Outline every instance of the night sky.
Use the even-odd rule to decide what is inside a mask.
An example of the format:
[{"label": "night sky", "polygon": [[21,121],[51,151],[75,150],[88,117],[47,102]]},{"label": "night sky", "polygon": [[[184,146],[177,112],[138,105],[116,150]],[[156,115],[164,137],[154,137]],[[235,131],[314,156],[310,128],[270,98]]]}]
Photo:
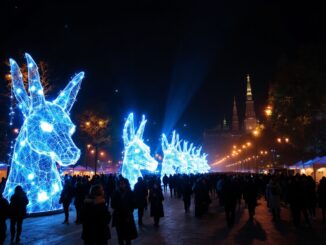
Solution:
[{"label": "night sky", "polygon": [[[56,95],[76,72],[85,71],[86,77],[73,112],[76,115],[86,109],[94,108],[112,117],[116,125],[121,124],[128,113],[133,111],[140,121],[140,114],[146,114],[150,122],[149,130],[158,134],[175,128],[195,142],[200,142],[204,129],[213,128],[225,117],[231,119],[233,97],[236,96],[241,119],[244,112],[245,78],[246,73],[251,74],[254,99],[256,103],[256,113],[260,114],[267,98],[268,84],[274,80],[275,73],[280,60],[291,55],[302,46],[319,44],[325,41],[325,13],[319,4],[306,2],[302,6],[298,1],[294,4],[286,4],[282,1],[198,1],[198,5],[187,1],[177,3],[164,1],[160,4],[156,1],[102,1],[102,3],[95,1],[57,3],[57,1],[43,1],[37,4],[32,1],[1,1],[0,16],[1,33],[0,44],[1,77],[10,69],[3,64],[10,56],[21,64],[25,62],[22,56],[24,52],[30,53],[36,61],[43,60],[49,64],[49,79],[55,87],[49,97]],[[1,116],[6,119],[8,111],[8,101],[1,98]],[[4,91],[4,81],[0,89]]]}]

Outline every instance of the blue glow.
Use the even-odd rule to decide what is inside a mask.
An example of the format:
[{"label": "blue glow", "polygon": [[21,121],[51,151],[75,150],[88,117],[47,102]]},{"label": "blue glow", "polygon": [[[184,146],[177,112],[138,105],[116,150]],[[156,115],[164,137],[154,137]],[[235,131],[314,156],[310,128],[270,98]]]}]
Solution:
[{"label": "blue glow", "polygon": [[162,148],[164,155],[162,165],[161,178],[166,174],[168,175],[173,174],[191,174],[206,173],[211,169],[207,162],[207,154],[201,154],[201,147],[198,149],[191,144],[188,147],[188,142],[184,141],[182,143],[179,139],[179,135],[174,131],[173,131],[171,143],[169,143],[164,133],[162,136]]},{"label": "blue glow", "polygon": [[132,112],[128,117],[125,123],[123,131],[124,151],[124,156],[122,170],[122,175],[129,180],[130,186],[133,189],[138,177],[142,177],[141,170],[146,170],[152,172],[156,170],[158,164],[156,160],[150,155],[150,148],[144,143],[143,136],[145,126],[147,121],[144,115],[136,133],[134,123],[134,117]]},{"label": "blue glow", "polygon": [[59,201],[62,185],[60,176],[56,166],[56,162],[63,166],[71,165],[76,163],[80,156],[80,151],[71,139],[71,135],[75,127],[70,119],[69,114],[71,108],[74,102],[79,90],[81,82],[84,76],[83,72],[77,74],[56,99],[52,102],[45,100],[37,66],[31,56],[26,53],[28,68],[29,96],[26,90],[25,90],[20,69],[15,61],[10,58],[13,91],[18,103],[24,117],[24,121],[16,140],[10,171],[4,192],[4,196],[9,200],[13,193],[13,189],[19,184],[26,192],[30,202],[27,208],[28,213],[33,213],[57,210],[61,208]]},{"label": "blue glow", "polygon": [[45,132],[49,132],[49,133],[53,131],[53,125],[47,122],[41,121],[40,124],[41,129]]},{"label": "blue glow", "polygon": [[165,134],[162,134],[162,148],[164,155],[164,157],[162,163],[161,177],[162,177],[166,174],[167,176],[172,175],[173,175],[179,172],[180,167],[183,163],[182,164],[182,160],[180,157],[180,150],[179,152],[180,146],[179,136],[174,130],[173,132],[171,142],[170,144]]},{"label": "blue glow", "polygon": [[30,173],[30,175],[29,173],[27,177],[28,179],[29,180],[33,180],[35,176],[34,173]]}]

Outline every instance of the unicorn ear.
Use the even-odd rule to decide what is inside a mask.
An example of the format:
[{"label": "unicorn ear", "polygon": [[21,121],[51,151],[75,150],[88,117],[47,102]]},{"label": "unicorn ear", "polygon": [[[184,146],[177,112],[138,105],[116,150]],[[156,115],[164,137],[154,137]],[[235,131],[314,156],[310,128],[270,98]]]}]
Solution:
[{"label": "unicorn ear", "polygon": [[124,145],[128,145],[131,140],[135,137],[134,124],[134,118],[133,113],[130,113],[125,123],[123,131],[123,135]]},{"label": "unicorn ear", "polygon": [[182,151],[181,146],[181,140],[179,140],[179,134],[176,134],[176,145],[175,146],[177,150],[181,152]]},{"label": "unicorn ear", "polygon": [[201,154],[202,146],[198,148],[197,151],[197,155],[200,156]]},{"label": "unicorn ear", "polygon": [[193,147],[193,143],[191,143],[189,147],[188,152],[189,153],[192,151]]},{"label": "unicorn ear", "polygon": [[25,56],[27,61],[28,75],[29,90],[32,108],[37,107],[45,104],[45,100],[43,90],[43,88],[40,81],[40,78],[37,65],[30,55],[26,53]]},{"label": "unicorn ear", "polygon": [[144,130],[147,120],[146,120],[144,115],[143,114],[141,123],[137,131],[136,136],[141,139],[142,139],[142,138],[144,131]]},{"label": "unicorn ear", "polygon": [[194,156],[195,156],[195,152],[196,148],[194,146],[191,151],[191,155]]},{"label": "unicorn ear", "polygon": [[185,140],[183,143],[183,151],[186,152],[187,152],[188,144],[187,140],[186,142]]},{"label": "unicorn ear", "polygon": [[61,107],[61,108],[67,112],[69,112],[71,109],[76,99],[76,97],[79,91],[81,82],[84,77],[84,72],[80,72],[70,81],[63,91],[61,91],[59,95],[54,101],[54,103]]},{"label": "unicorn ear", "polygon": [[10,59],[11,74],[12,82],[12,89],[15,96],[18,102],[18,106],[21,110],[24,116],[27,117],[29,111],[30,103],[30,99],[25,89],[22,77],[23,77],[21,73],[20,69],[16,62],[12,59]]},{"label": "unicorn ear", "polygon": [[166,135],[163,133],[162,136],[162,150],[165,151],[168,149],[169,145]]},{"label": "unicorn ear", "polygon": [[175,129],[172,134],[172,136],[171,145],[174,146],[176,145],[176,134]]}]

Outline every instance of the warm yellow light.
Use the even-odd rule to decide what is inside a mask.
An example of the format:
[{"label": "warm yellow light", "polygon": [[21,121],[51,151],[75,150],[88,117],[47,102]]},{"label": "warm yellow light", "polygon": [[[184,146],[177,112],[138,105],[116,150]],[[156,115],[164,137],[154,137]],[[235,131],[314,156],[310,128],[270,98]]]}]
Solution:
[{"label": "warm yellow light", "polygon": [[87,145],[88,150],[91,146],[91,144],[87,144]]},{"label": "warm yellow light", "polygon": [[289,138],[285,138],[285,142],[288,143],[289,143]]},{"label": "warm yellow light", "polygon": [[259,130],[255,129],[256,130],[252,130],[254,131],[252,132],[255,137],[258,137],[260,133]]},{"label": "warm yellow light", "polygon": [[101,120],[98,122],[100,126],[102,126],[104,122]]},{"label": "warm yellow light", "polygon": [[281,138],[277,138],[277,142],[280,143],[282,142],[282,139]]},{"label": "warm yellow light", "polygon": [[91,154],[94,154],[95,152],[95,150],[91,150]]},{"label": "warm yellow light", "polygon": [[249,148],[251,146],[251,142],[247,142],[246,144]]},{"label": "warm yellow light", "polygon": [[238,147],[235,145],[233,145],[233,149],[236,149]]},{"label": "warm yellow light", "polygon": [[104,151],[100,152],[100,156],[104,156],[106,154],[103,152]]},{"label": "warm yellow light", "polygon": [[89,127],[91,123],[88,121],[85,123],[87,127]]},{"label": "warm yellow light", "polygon": [[272,108],[269,104],[265,109],[264,111],[266,116],[269,117],[272,115]]}]

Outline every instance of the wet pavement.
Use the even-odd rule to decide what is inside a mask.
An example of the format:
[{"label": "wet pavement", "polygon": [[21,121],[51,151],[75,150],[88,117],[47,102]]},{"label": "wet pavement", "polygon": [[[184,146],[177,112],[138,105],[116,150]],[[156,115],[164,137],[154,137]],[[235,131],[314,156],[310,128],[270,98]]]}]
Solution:
[{"label": "wet pavement", "polygon": [[[247,210],[243,202],[240,209],[237,209],[236,222],[233,228],[229,229],[226,226],[224,211],[218,204],[218,200],[214,198],[210,206],[208,213],[199,218],[194,217],[193,204],[189,213],[185,213],[183,207],[183,203],[181,199],[171,198],[166,194],[164,204],[165,217],[161,219],[159,228],[153,227],[153,221],[149,216],[149,210],[145,212],[144,219],[144,226],[137,227],[139,234],[138,238],[132,242],[132,244],[165,245],[178,244],[182,245],[195,244],[203,245],[218,244],[326,244],[326,224],[322,224],[319,209],[317,213],[317,219],[312,220],[312,227],[305,226],[295,229],[290,220],[290,215],[287,207],[283,207],[281,213],[281,221],[275,224],[263,198],[259,199],[259,205],[256,210],[255,218],[253,222],[249,221]],[[27,218],[24,222],[21,240],[18,244],[44,244],[48,245],[57,244],[66,244],[70,245],[79,244],[83,244],[81,238],[81,225],[77,225],[72,222],[75,220],[75,212],[72,210],[70,214],[70,225],[61,224],[64,218],[64,214],[58,214],[50,216]],[[118,244],[115,228],[111,228],[112,237],[107,244]],[[8,230],[6,244],[10,244],[9,239],[10,237]],[[137,224],[137,212],[135,212],[135,218]]]}]

